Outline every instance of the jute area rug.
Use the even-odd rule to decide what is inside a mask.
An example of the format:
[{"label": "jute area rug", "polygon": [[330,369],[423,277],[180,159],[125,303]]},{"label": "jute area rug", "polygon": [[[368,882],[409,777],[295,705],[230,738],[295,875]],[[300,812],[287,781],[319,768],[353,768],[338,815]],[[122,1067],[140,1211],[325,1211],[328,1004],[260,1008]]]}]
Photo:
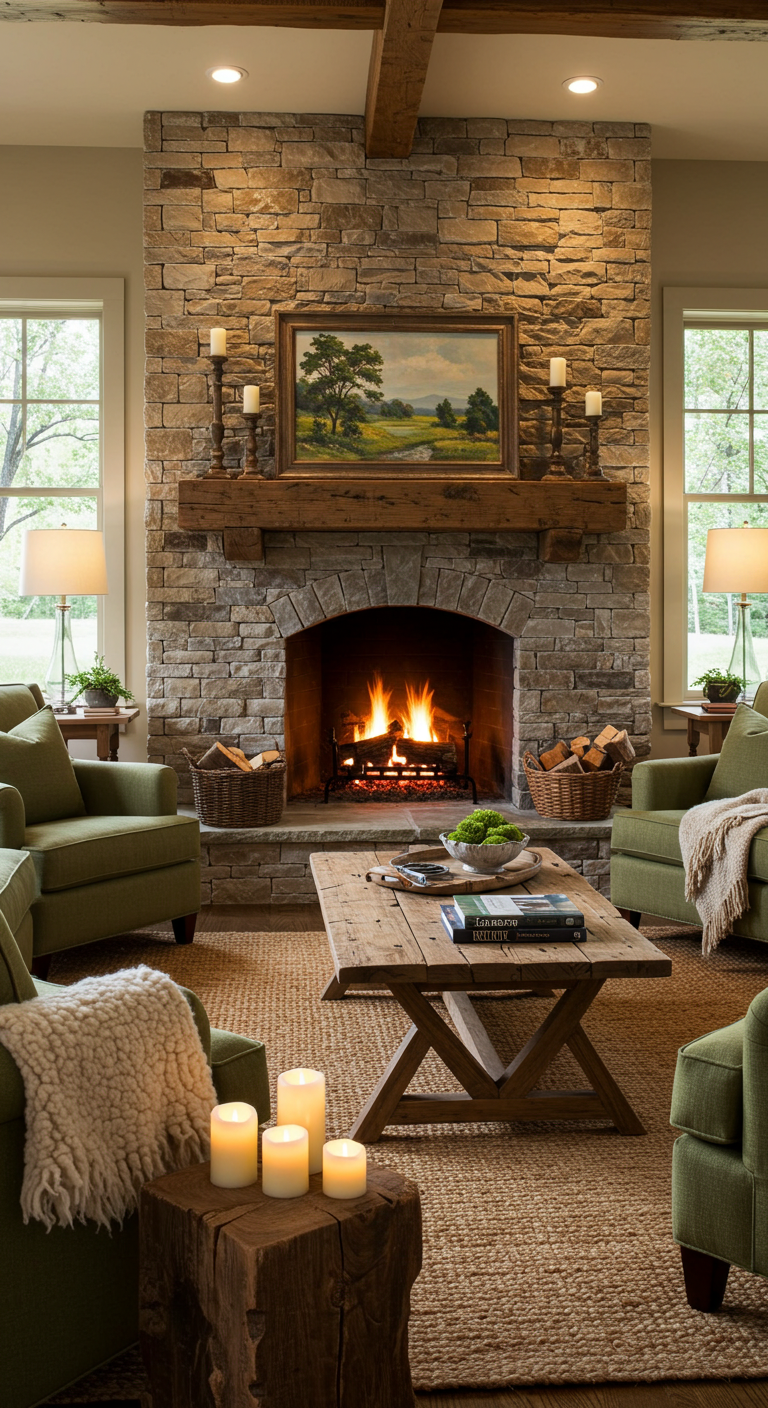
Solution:
[{"label": "jute area rug", "polygon": [[[741,1017],[754,995],[768,985],[768,949],[731,939],[709,960],[701,958],[699,933],[670,937],[669,930],[646,930],[674,960],[671,979],[609,981],[586,1017],[587,1030],[649,1131],[645,1137],[625,1138],[604,1125],[524,1124],[416,1127],[386,1134],[369,1152],[370,1160],[391,1165],[416,1181],[422,1193],[425,1265],[414,1289],[410,1341],[414,1385],[422,1389],[768,1376],[768,1282],[732,1270],[722,1313],[708,1317],[688,1309],[670,1223],[670,1162],[674,1134],[667,1123],[676,1053],[682,1043]],[[331,971],[326,938],[318,933],[201,933],[191,947],[176,947],[165,935],[144,933],[61,955],[50,976],[59,983],[144,962],[164,970],[201,995],[213,1025],[260,1038],[266,1043],[272,1082],[281,1070],[304,1064],[327,1072],[329,1138],[343,1135],[406,1031],[407,1018],[391,998],[375,995],[322,1004],[318,998]],[[543,998],[483,999],[483,1016],[501,1055],[510,1059],[552,1005]],[[458,1088],[438,1058],[428,1057],[412,1088]],[[567,1053],[542,1083],[583,1086],[584,1076]],[[106,1396],[92,1375],[90,1397]],[[125,1376],[112,1397],[127,1397]]]}]

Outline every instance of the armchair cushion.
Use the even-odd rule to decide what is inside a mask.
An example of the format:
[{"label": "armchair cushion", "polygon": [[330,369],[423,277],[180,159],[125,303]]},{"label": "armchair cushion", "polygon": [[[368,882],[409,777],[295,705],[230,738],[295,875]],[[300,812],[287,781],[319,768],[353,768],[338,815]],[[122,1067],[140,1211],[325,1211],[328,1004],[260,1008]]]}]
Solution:
[{"label": "armchair cushion", "polygon": [[673,1126],[710,1143],[725,1145],[741,1144],[743,1105],[743,1063],[745,1018],[689,1043],[678,1052],[670,1121]]},{"label": "armchair cushion", "polygon": [[[656,862],[681,867],[683,863],[679,840],[679,825],[685,812],[681,810],[640,811],[633,809],[616,812],[612,826],[611,852],[634,856]],[[756,833],[750,848],[748,864],[748,879],[768,883],[768,826]]]},{"label": "armchair cushion", "polygon": [[196,818],[173,816],[83,816],[27,827],[24,845],[34,863],[41,892],[61,891],[92,883],[160,869],[198,859],[200,850],[199,825]]},{"label": "armchair cushion", "polygon": [[738,706],[723,744],[705,799],[710,801],[739,796],[755,788],[768,788],[768,718],[748,705],[743,704]]},{"label": "armchair cushion", "polygon": [[0,686],[0,730],[8,732],[25,719],[39,711],[44,705],[44,699],[38,685],[9,684]]},{"label": "armchair cushion", "polygon": [[88,814],[112,816],[128,815],[147,816],[175,815],[177,808],[177,775],[171,767],[154,764],[122,762],[118,769],[112,763],[73,759],[75,776],[85,802],[85,809]]},{"label": "armchair cushion", "polygon": [[49,705],[4,732],[0,732],[0,780],[14,787],[21,795],[24,804],[26,824],[30,825],[83,814],[85,807],[64,739]]}]

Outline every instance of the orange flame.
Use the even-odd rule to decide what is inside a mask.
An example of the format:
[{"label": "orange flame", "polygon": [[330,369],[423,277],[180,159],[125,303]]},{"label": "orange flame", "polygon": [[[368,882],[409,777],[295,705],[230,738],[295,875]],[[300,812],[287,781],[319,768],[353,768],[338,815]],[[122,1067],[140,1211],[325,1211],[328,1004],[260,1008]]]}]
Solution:
[{"label": "orange flame", "polygon": [[409,760],[404,756],[400,756],[397,752],[397,746],[395,742],[393,745],[392,753],[388,761],[388,767],[397,764],[405,764]]},{"label": "orange flame", "polygon": [[365,720],[362,733],[356,724],[354,730],[354,741],[380,736],[388,731],[390,719],[390,703],[392,692],[385,690],[382,678],[377,672],[374,677],[373,684],[368,683],[368,690],[370,702],[370,712]]},{"label": "orange flame", "polygon": [[[440,741],[434,727],[433,698],[434,692],[427,681],[417,688],[405,682],[406,707],[403,713],[403,737],[421,741]],[[381,675],[377,672],[368,686],[370,709],[361,726],[354,725],[354,741],[380,736],[388,731],[393,713],[401,714],[390,707],[393,691],[386,689]],[[408,758],[398,755],[395,743],[389,763],[400,764],[406,763]]]},{"label": "orange flame", "polygon": [[438,737],[433,727],[433,699],[434,691],[430,690],[428,681],[423,684],[419,693],[406,682],[406,715],[404,721],[404,736],[419,741],[438,741]]}]

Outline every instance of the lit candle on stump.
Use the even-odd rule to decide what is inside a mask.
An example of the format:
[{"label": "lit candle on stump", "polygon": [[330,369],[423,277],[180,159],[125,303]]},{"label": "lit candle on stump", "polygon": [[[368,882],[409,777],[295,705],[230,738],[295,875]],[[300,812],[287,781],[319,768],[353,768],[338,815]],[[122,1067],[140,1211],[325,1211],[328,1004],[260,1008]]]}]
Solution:
[{"label": "lit candle on stump", "polygon": [[323,1191],[326,1196],[337,1199],[349,1199],[361,1196],[367,1191],[367,1156],[365,1146],[352,1140],[344,1139],[327,1142],[322,1150]]},{"label": "lit candle on stump", "polygon": [[215,1186],[235,1188],[247,1186],[256,1182],[258,1169],[258,1115],[253,1107],[243,1102],[231,1102],[214,1108],[211,1115],[211,1156],[210,1179]]},{"label": "lit candle on stump", "polygon": [[277,1085],[277,1125],[298,1125],[307,1130],[309,1138],[309,1173],[319,1173],[323,1166],[323,1147],[325,1140],[325,1075],[309,1069],[298,1068],[279,1075]]},{"label": "lit candle on stump", "polygon": [[309,1188],[309,1137],[306,1129],[297,1125],[285,1124],[264,1131],[262,1142],[262,1183],[264,1194],[274,1198],[293,1198],[305,1194]]}]

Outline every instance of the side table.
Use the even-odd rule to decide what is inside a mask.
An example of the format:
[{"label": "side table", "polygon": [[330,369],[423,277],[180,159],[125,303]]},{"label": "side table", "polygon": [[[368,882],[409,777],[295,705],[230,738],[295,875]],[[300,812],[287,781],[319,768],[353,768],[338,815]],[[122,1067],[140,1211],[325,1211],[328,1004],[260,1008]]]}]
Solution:
[{"label": "side table", "polygon": [[100,761],[118,761],[119,736],[120,724],[130,724],[139,714],[139,708],[127,708],[116,717],[98,720],[75,715],[60,714],[56,716],[64,740],[68,743],[70,739],[78,739],[95,740],[97,745],[97,756]]},{"label": "side table", "polygon": [[686,705],[684,706],[672,706],[671,711],[687,719],[687,736],[689,756],[696,756],[701,733],[707,734],[710,753],[719,753],[733,717],[733,715],[719,715],[706,712],[701,705]]},{"label": "side table", "polygon": [[140,1208],[140,1341],[155,1408],[227,1408],[250,1403],[272,1408],[415,1408],[408,1356],[408,1322],[411,1287],[421,1267],[421,1213],[417,1186],[388,1168],[368,1165],[368,1192],[357,1200],[332,1200],[322,1193],[322,1175],[311,1176],[308,1195],[287,1200],[265,1197],[260,1183],[241,1189],[213,1188],[207,1162],[167,1175],[144,1186]]}]

